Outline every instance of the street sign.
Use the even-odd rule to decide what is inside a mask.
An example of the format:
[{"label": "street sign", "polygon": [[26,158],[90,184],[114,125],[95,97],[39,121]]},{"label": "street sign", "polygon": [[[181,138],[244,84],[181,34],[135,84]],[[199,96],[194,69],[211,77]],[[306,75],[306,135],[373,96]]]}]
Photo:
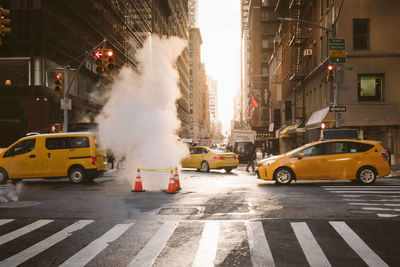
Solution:
[{"label": "street sign", "polygon": [[353,70],[353,67],[351,66],[342,66],[341,69],[343,71]]},{"label": "street sign", "polygon": [[329,56],[329,63],[344,63],[346,62],[345,53],[345,40],[343,39],[335,39],[331,38],[328,40]]},{"label": "street sign", "polygon": [[346,112],[346,106],[330,106],[329,109],[330,112]]}]

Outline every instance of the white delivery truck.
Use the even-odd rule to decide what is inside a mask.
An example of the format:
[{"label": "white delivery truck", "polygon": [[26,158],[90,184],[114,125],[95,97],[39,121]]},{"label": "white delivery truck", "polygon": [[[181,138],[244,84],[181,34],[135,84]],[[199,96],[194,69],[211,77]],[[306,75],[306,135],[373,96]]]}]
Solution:
[{"label": "white delivery truck", "polygon": [[250,144],[252,143],[254,144],[256,136],[256,132],[252,130],[234,129],[233,129],[231,133],[231,144],[233,148],[233,152],[237,154],[238,154],[239,160],[241,162],[247,162],[248,160],[248,155]]}]

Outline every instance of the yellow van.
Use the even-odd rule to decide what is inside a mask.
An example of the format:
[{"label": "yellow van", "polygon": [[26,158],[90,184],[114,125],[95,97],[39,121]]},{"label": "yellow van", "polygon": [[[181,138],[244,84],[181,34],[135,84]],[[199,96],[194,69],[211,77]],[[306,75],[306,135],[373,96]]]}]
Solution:
[{"label": "yellow van", "polygon": [[105,150],[100,147],[98,136],[92,132],[76,132],[72,133],[38,134],[21,138],[10,146],[0,152],[0,184],[5,183],[7,179],[16,180],[31,178],[54,178],[69,177],[72,183],[80,183],[92,180],[103,175],[107,168],[107,159]]}]

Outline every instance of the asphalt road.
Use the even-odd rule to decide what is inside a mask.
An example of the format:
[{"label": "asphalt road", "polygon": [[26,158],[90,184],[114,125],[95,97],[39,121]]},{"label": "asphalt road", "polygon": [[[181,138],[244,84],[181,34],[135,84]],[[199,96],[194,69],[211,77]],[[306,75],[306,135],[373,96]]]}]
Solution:
[{"label": "asphalt road", "polygon": [[[146,192],[131,192],[133,181],[119,179],[120,171],[109,171],[106,176],[88,184],[71,185],[67,179],[47,180],[42,179],[25,181],[10,189],[17,191],[19,200],[0,204],[0,266],[125,266],[359,266],[399,266],[400,228],[400,178],[380,178],[373,186],[359,186],[348,181],[330,182],[323,181],[305,182],[296,182],[288,186],[278,186],[273,183],[257,179],[255,174],[245,172],[242,166],[229,174],[219,170],[204,173],[186,169],[180,171],[180,182],[183,189],[176,194],[167,194],[162,190],[150,190],[145,187]],[[13,196],[3,186],[0,190],[0,203]]]}]

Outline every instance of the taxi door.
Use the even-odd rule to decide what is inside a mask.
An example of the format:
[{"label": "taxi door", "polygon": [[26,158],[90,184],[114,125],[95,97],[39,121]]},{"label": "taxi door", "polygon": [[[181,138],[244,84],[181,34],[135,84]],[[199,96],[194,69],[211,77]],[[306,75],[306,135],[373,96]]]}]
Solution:
[{"label": "taxi door", "polygon": [[38,155],[39,148],[38,150],[37,138],[32,138],[23,140],[17,143],[8,150],[4,155],[4,159],[7,159],[6,168],[10,178],[24,178],[37,177],[39,169],[41,165],[40,158]]},{"label": "taxi door", "polygon": [[293,168],[297,178],[302,179],[324,179],[329,178],[329,169],[327,166],[327,161],[325,153],[325,144],[317,144],[304,149],[295,154],[297,155],[301,153],[305,156],[301,158],[296,157],[292,160]]},{"label": "taxi door", "polygon": [[67,137],[49,137],[45,139],[43,158],[44,158],[44,171],[43,176],[48,177],[52,177],[67,176],[66,164],[68,155],[67,142]]}]

